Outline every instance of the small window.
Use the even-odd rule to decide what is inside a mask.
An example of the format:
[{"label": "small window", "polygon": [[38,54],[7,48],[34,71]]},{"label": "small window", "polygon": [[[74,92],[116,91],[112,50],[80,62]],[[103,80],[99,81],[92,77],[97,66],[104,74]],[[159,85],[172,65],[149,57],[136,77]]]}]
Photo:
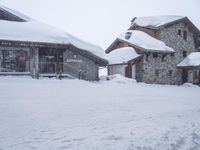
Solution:
[{"label": "small window", "polygon": [[159,75],[159,70],[157,68],[155,71],[155,76],[158,77]]},{"label": "small window", "polygon": [[158,54],[153,54],[153,57],[156,58],[158,57]]},{"label": "small window", "polygon": [[162,55],[162,62],[164,62],[164,57],[165,59],[166,55]]},{"label": "small window", "polygon": [[186,40],[187,40],[187,31],[183,31],[183,39]]},{"label": "small window", "polygon": [[168,75],[170,78],[172,76],[173,72],[172,70],[169,70]]},{"label": "small window", "polygon": [[187,51],[183,51],[183,58],[187,57]]},{"label": "small window", "polygon": [[181,35],[181,30],[179,29],[178,31],[178,35],[182,36]]},{"label": "small window", "polygon": [[128,40],[129,40],[132,35],[132,32],[126,32],[125,35],[125,39]]},{"label": "small window", "polygon": [[148,61],[149,54],[146,54],[146,61]]},{"label": "small window", "polygon": [[[194,78],[197,79],[198,79],[198,71],[195,71],[194,74]],[[199,73],[200,73],[200,72],[199,71]]]}]

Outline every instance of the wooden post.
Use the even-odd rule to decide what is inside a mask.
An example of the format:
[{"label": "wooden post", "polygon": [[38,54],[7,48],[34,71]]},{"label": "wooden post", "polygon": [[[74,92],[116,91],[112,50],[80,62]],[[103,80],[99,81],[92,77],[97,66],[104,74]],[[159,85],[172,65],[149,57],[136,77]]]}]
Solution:
[{"label": "wooden post", "polygon": [[193,79],[193,83],[194,85],[195,77],[195,73],[194,68],[192,68]]}]

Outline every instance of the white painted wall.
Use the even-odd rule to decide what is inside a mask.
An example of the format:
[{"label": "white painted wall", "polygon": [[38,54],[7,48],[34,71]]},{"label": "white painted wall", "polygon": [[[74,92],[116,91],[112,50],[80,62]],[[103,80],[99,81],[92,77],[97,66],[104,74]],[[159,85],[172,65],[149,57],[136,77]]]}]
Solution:
[{"label": "white painted wall", "polygon": [[132,79],[135,79],[136,73],[136,68],[135,70],[136,66],[134,65],[132,65]]},{"label": "white painted wall", "polygon": [[109,65],[108,70],[109,68],[108,75],[119,74],[125,76],[125,67],[126,69],[127,65],[112,65],[114,66],[110,66]]}]

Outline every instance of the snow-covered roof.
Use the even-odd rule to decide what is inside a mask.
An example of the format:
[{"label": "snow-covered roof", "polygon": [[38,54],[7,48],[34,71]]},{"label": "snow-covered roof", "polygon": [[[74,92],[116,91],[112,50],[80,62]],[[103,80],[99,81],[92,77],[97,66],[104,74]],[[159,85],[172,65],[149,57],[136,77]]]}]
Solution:
[{"label": "snow-covered roof", "polygon": [[200,52],[194,52],[190,54],[189,54],[183,61],[176,66],[180,67],[196,67],[200,66]]},{"label": "snow-covered roof", "polygon": [[0,10],[6,11],[26,21],[28,21],[30,18],[31,20],[31,18],[21,13],[16,11],[4,6],[0,5]]},{"label": "snow-covered roof", "polygon": [[0,20],[0,40],[22,41],[27,42],[42,42],[46,43],[65,44],[71,44],[77,47],[78,48],[85,50],[99,57],[103,58],[105,57],[105,53],[103,49],[98,46],[88,43],[77,38],[61,30],[46,24],[42,23],[24,15],[15,11],[0,5],[0,9],[3,9],[16,16],[21,18],[25,20],[25,22],[19,22],[3,20]]},{"label": "snow-covered roof", "polygon": [[134,19],[132,23],[135,24],[136,24],[143,27],[157,27],[173,22],[180,19],[185,18],[182,16],[168,15],[165,15],[161,16],[154,16],[144,17],[136,18],[135,21]]},{"label": "snow-covered roof", "polygon": [[110,65],[117,64],[127,63],[127,62],[140,56],[141,55],[137,54],[135,50],[133,49],[135,48],[129,47],[125,47],[117,49],[116,49],[111,52],[110,53],[106,55],[106,59],[108,60]]},{"label": "snow-covered roof", "polygon": [[[120,34],[118,38],[131,44],[135,45],[144,49],[148,51],[158,51],[169,52],[173,52],[175,51],[171,48],[167,46],[166,45],[165,43],[152,37],[149,35],[141,31],[135,30],[129,30]],[[129,36],[127,39],[127,35]]]}]

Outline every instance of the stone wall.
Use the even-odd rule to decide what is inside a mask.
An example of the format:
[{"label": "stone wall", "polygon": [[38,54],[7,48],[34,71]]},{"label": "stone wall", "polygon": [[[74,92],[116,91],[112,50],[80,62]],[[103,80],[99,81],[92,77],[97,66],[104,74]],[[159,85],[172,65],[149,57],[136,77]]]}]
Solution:
[{"label": "stone wall", "polygon": [[[169,27],[162,30],[161,31],[160,36],[160,40],[164,41],[165,42],[167,46],[172,47],[175,51],[174,59],[172,59],[171,64],[172,65],[174,74],[173,73],[173,78],[177,78],[175,84],[181,84],[182,82],[182,70],[177,68],[177,64],[178,64],[184,59],[183,55],[183,51],[186,51],[188,56],[191,52],[192,52],[196,51],[194,37],[193,33],[192,33],[184,23],[180,23]],[[187,31],[187,38],[185,41],[183,38],[183,31]],[[188,75],[188,81],[190,82],[193,80],[191,75]],[[178,35],[178,30],[181,30],[181,35]]]},{"label": "stone wall", "polygon": [[142,68],[140,66],[141,71],[140,72],[142,75],[140,80],[143,82],[148,83],[165,84],[177,84],[178,77],[173,75],[175,74],[173,66],[172,67],[171,63],[175,57],[170,55],[172,54],[165,55],[167,54],[157,54],[157,57],[153,56],[155,55],[153,54],[146,55],[144,54],[141,64]]},{"label": "stone wall", "polygon": [[[167,46],[172,47],[175,51],[175,52],[174,56],[170,54],[166,55],[162,54],[158,54],[158,56],[154,58],[153,54],[150,54],[147,59],[147,55],[144,54],[144,56],[138,67],[136,66],[137,73],[136,77],[138,78],[138,81],[140,81],[148,83],[169,84],[182,84],[182,70],[177,68],[177,64],[178,64],[184,59],[183,55],[183,51],[187,51],[187,55],[191,53],[192,52],[196,51],[195,46],[193,33],[190,31],[188,29],[183,23],[179,23],[164,29],[160,30],[160,35],[159,39],[166,43]],[[187,31],[187,38],[185,41],[183,38],[183,31]],[[188,75],[188,81],[191,82],[193,76],[189,74]],[[178,35],[178,30],[181,30],[181,35]]]},{"label": "stone wall", "polygon": [[77,78],[80,78],[86,80],[98,80],[99,76],[99,70],[98,72],[99,66],[99,65],[93,61],[88,58],[85,57],[75,52],[68,49],[66,49],[63,54],[63,73],[69,74]]}]

